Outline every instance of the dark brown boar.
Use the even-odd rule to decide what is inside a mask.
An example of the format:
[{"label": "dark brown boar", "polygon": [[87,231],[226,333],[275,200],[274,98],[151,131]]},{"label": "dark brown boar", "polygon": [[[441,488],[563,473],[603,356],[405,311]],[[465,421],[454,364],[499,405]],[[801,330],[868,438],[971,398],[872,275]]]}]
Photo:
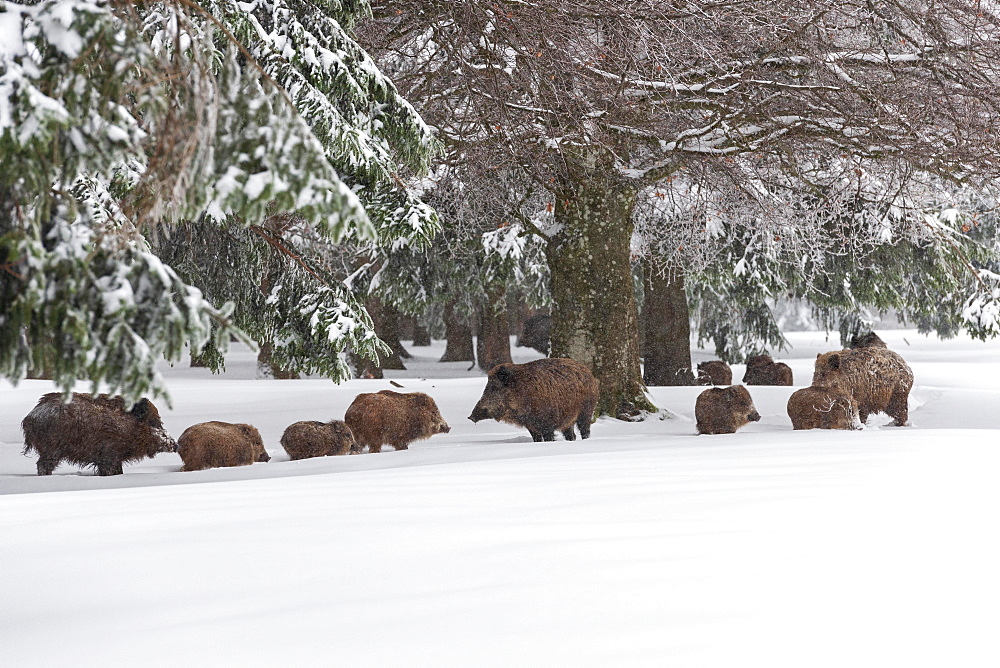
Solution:
[{"label": "dark brown boar", "polygon": [[746,388],[740,384],[724,388],[713,388],[705,390],[696,399],[695,413],[698,433],[703,434],[714,434],[735,433],[736,430],[752,421],[759,421],[760,417]]},{"label": "dark brown boar", "polygon": [[575,440],[574,423],[584,439],[589,438],[591,421],[599,397],[599,384],[587,366],[569,358],[546,358],[523,364],[506,363],[496,366],[489,372],[487,384],[483,394],[469,418],[473,423],[485,419],[494,419],[527,428],[534,441],[552,441],[557,430],[562,432],[566,440]]},{"label": "dark brown boar", "polygon": [[383,390],[377,393],[364,393],[357,396],[345,413],[345,421],[353,433],[356,443],[351,451],[360,452],[366,445],[371,453],[380,453],[383,445],[388,444],[396,450],[405,450],[412,441],[426,439],[436,434],[449,432],[450,428],[441,415],[433,399],[425,393],[400,393],[389,390]]},{"label": "dark brown boar", "polygon": [[774,362],[769,355],[754,355],[748,357],[743,382],[748,385],[793,386],[793,373],[787,364]]},{"label": "dark brown boar", "polygon": [[148,399],[141,399],[128,409],[122,396],[96,395],[74,393],[67,404],[60,393],[50,393],[42,396],[36,406],[21,422],[25,440],[24,455],[33,450],[38,454],[37,469],[38,475],[50,475],[62,460],[80,466],[94,466],[100,476],[123,474],[123,463],[154,457],[157,453],[177,451],[177,444],[164,429],[157,409]]},{"label": "dark brown boar", "polygon": [[836,429],[849,430],[861,428],[857,406],[849,394],[837,388],[812,386],[795,391],[789,398],[786,409],[795,430],[814,429]]},{"label": "dark brown boar", "polygon": [[869,347],[887,348],[887,344],[874,332],[869,332],[866,334],[860,335],[856,335],[852,338],[848,347],[851,349],[855,349]]},{"label": "dark brown boar", "polygon": [[717,360],[702,362],[697,365],[697,384],[708,385],[732,385],[732,371],[728,364],[723,361]]},{"label": "dark brown boar", "polygon": [[355,440],[352,430],[344,421],[333,420],[326,423],[315,421],[302,421],[294,423],[286,428],[280,440],[282,446],[289,455],[291,460],[296,460],[315,457],[347,455],[355,444]]},{"label": "dark brown boar", "polygon": [[230,467],[250,465],[254,462],[266,462],[271,459],[265,448],[259,431],[251,425],[242,423],[230,423],[218,421],[209,421],[190,426],[183,432],[178,440],[178,451],[184,464],[180,471],[194,471],[218,467]]},{"label": "dark brown boar", "polygon": [[908,418],[908,396],[913,384],[913,372],[900,355],[886,348],[874,347],[865,347],[824,353],[817,356],[813,381],[813,386],[838,389],[848,394],[857,405],[860,422],[865,423],[869,415],[882,411],[894,418],[895,426],[904,426]]}]

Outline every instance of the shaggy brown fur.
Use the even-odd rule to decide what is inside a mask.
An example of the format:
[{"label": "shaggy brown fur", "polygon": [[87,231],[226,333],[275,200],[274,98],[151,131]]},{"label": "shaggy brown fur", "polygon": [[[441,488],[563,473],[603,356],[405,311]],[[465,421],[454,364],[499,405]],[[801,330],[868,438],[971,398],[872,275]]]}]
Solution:
[{"label": "shaggy brown fur", "polygon": [[545,358],[524,364],[507,363],[496,366],[489,372],[487,385],[481,398],[468,418],[474,422],[486,419],[494,419],[527,428],[534,441],[553,441],[555,431],[561,431],[566,440],[575,440],[574,423],[584,439],[589,437],[591,423],[599,395],[599,384],[587,366],[569,358]]},{"label": "shaggy brown fur", "polygon": [[127,410],[122,396],[96,395],[73,393],[70,403],[64,403],[62,393],[50,393],[42,396],[36,406],[23,420],[21,424],[25,439],[24,455],[33,450],[38,453],[37,469],[38,475],[50,475],[62,460],[80,466],[94,466],[101,476],[123,474],[123,463],[137,461],[164,452],[176,452],[177,444],[164,430],[157,408],[146,399],[142,399]]},{"label": "shaggy brown fur", "polygon": [[860,420],[856,404],[847,393],[836,388],[812,386],[798,390],[789,397],[786,408],[795,430],[814,429],[837,429],[848,430],[860,428]]},{"label": "shaggy brown fur", "polygon": [[717,360],[702,362],[697,365],[697,378],[698,384],[707,385],[732,385],[732,371],[728,364],[723,361]]},{"label": "shaggy brown fur", "polygon": [[700,434],[714,434],[735,433],[736,430],[752,421],[759,421],[760,417],[746,388],[740,384],[724,388],[712,388],[704,391],[696,399],[695,413],[697,424],[697,429]]},{"label": "shaggy brown fur", "polygon": [[357,396],[345,413],[345,421],[353,433],[356,443],[352,448],[352,452],[360,452],[366,445],[371,453],[380,453],[383,445],[388,444],[396,450],[405,450],[411,442],[429,438],[434,434],[450,432],[450,428],[442,417],[433,399],[424,393],[400,393],[389,390],[383,390],[377,393],[364,393]]},{"label": "shaggy brown fur", "polygon": [[849,345],[849,349],[855,349],[869,347],[887,348],[886,344],[875,332],[870,332],[866,334],[854,336]]},{"label": "shaggy brown fur", "polygon": [[266,462],[271,459],[264,447],[259,431],[250,424],[209,421],[190,426],[183,432],[178,440],[178,451],[184,464],[180,471],[194,471],[217,467],[230,467],[250,465],[254,462]]},{"label": "shaggy brown fur", "polygon": [[355,444],[355,439],[351,430],[344,421],[333,420],[326,423],[315,421],[302,421],[294,423],[286,428],[281,438],[281,444],[292,460],[326,456],[347,455]]},{"label": "shaggy brown fur", "polygon": [[894,418],[894,425],[905,426],[908,416],[908,395],[913,383],[913,372],[900,355],[888,349],[876,347],[867,347],[829,352],[817,356],[813,381],[813,386],[838,389],[850,395],[857,405],[860,422],[865,423],[870,414],[884,412]]},{"label": "shaggy brown fur", "polygon": [[793,377],[791,369],[787,364],[774,362],[769,355],[755,355],[748,357],[745,373],[743,377],[743,383],[750,385],[793,386]]}]

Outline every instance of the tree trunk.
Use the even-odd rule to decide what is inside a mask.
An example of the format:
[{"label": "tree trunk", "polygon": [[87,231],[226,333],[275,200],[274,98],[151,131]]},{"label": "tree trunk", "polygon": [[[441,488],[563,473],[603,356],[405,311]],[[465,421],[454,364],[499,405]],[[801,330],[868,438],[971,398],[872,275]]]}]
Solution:
[{"label": "tree trunk", "polygon": [[475,358],[471,327],[466,318],[455,308],[455,302],[450,302],[445,305],[444,316],[447,343],[445,352],[439,362],[467,361],[474,362]]},{"label": "tree trunk", "polygon": [[414,324],[414,328],[412,346],[417,347],[421,347],[430,346],[432,342],[429,329],[426,325],[418,319]]},{"label": "tree trunk", "polygon": [[666,273],[648,263],[644,268],[645,302],[643,312],[643,319],[645,327],[645,354],[643,380],[647,386],[668,386],[693,385],[694,379],[691,367],[689,312],[683,274],[679,269],[671,268]]},{"label": "tree trunk", "polygon": [[496,287],[491,286],[487,288],[486,299],[482,305],[477,340],[477,354],[479,367],[485,371],[490,371],[495,365],[512,362],[510,344],[508,314],[505,302],[505,290],[504,286]]},{"label": "tree trunk", "polygon": [[262,376],[277,379],[299,379],[300,375],[296,372],[287,370],[277,366],[272,362],[273,348],[273,343],[269,341],[259,343],[259,350],[257,360],[258,373]]},{"label": "tree trunk", "polygon": [[411,357],[405,350],[399,340],[398,331],[398,310],[384,304],[378,299],[374,297],[369,297],[365,304],[366,309],[372,319],[377,336],[390,347],[391,353],[387,355],[380,355],[378,366],[385,370],[405,370],[405,366],[402,361],[402,357]]},{"label": "tree trunk", "polygon": [[546,250],[554,302],[551,347],[551,357],[569,357],[590,365],[600,384],[598,414],[616,417],[633,417],[643,410],[656,411],[646,395],[641,375],[637,331],[638,314],[631,273],[630,244],[633,227],[632,213],[637,193],[633,185],[613,180],[610,167],[591,169],[562,193],[557,193],[555,218],[560,230],[549,239]]}]

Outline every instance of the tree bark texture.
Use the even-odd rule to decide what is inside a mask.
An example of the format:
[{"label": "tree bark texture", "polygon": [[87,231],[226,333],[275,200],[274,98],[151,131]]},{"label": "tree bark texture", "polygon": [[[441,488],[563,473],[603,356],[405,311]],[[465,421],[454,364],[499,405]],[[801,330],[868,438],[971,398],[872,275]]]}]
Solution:
[{"label": "tree bark texture", "polygon": [[569,357],[590,365],[600,384],[599,416],[631,417],[643,410],[655,411],[645,392],[640,367],[637,328],[638,315],[631,270],[630,244],[633,227],[632,215],[637,193],[632,185],[619,182],[594,170],[574,184],[571,191],[557,194],[555,218],[560,230],[550,238],[546,250],[554,302],[551,347],[551,357]]},{"label": "tree bark texture", "polygon": [[502,285],[498,287],[488,286],[486,292],[486,299],[482,305],[477,340],[477,351],[478,364],[481,369],[487,372],[495,366],[499,364],[512,362],[510,343],[508,314],[505,301],[505,289]]},{"label": "tree bark texture", "polygon": [[390,347],[391,353],[387,355],[380,355],[378,365],[381,369],[390,370],[405,370],[405,366],[402,361],[402,357],[411,357],[405,350],[399,340],[398,327],[398,311],[384,304],[376,298],[370,297],[366,302],[365,307],[372,319],[377,336]]},{"label": "tree bark texture", "polygon": [[429,329],[425,324],[417,320],[414,324],[412,346],[417,347],[423,347],[430,346],[432,342]]},{"label": "tree bark texture", "polygon": [[269,341],[266,342],[259,342],[259,349],[257,359],[257,365],[258,371],[261,376],[274,378],[279,380],[284,379],[300,379],[298,372],[288,370],[277,366],[272,362],[273,348],[273,343]]},{"label": "tree bark texture", "polygon": [[648,386],[667,386],[692,385],[694,381],[690,348],[689,312],[682,271],[676,269],[666,273],[648,263],[644,268],[645,301],[643,311],[645,335],[645,351],[643,381]]},{"label": "tree bark texture", "polygon": [[471,327],[466,316],[459,312],[454,302],[450,302],[445,305],[444,312],[444,318],[446,330],[446,349],[440,361],[445,362],[464,361],[475,362],[475,356]]}]

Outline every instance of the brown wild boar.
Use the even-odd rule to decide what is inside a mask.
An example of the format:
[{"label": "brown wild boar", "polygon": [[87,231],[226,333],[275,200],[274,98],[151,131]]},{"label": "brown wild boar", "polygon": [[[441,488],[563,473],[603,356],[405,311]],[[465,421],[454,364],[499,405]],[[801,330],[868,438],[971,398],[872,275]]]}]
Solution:
[{"label": "brown wild boar", "polygon": [[743,379],[743,383],[750,385],[793,386],[793,375],[790,367],[786,364],[773,361],[769,355],[754,355],[747,358],[746,370]]},{"label": "brown wild boar", "polygon": [[746,388],[740,384],[724,388],[710,388],[701,393],[696,400],[695,412],[698,434],[716,434],[735,433],[737,429],[753,421],[759,421],[760,417]]},{"label": "brown wild boar", "polygon": [[425,393],[400,393],[389,390],[383,390],[377,393],[362,393],[357,396],[345,413],[345,421],[352,431],[355,441],[352,452],[361,452],[366,445],[371,453],[380,453],[383,445],[388,444],[396,450],[405,450],[412,441],[426,439],[436,434],[449,432],[450,428],[441,415],[433,399]]},{"label": "brown wild boar", "polygon": [[292,460],[326,456],[336,456],[349,454],[355,442],[352,430],[344,421],[333,420],[325,423],[317,421],[302,421],[294,423],[286,428],[281,438],[280,443]]},{"label": "brown wild boar", "polygon": [[178,440],[178,451],[184,464],[180,471],[194,471],[218,467],[230,467],[250,465],[254,462],[266,462],[270,460],[258,430],[250,424],[209,421],[190,426],[183,432]]},{"label": "brown wild boar", "polygon": [[561,431],[566,440],[575,440],[574,423],[584,439],[589,437],[594,410],[598,402],[599,384],[587,366],[569,358],[544,358],[524,364],[509,363],[498,365],[489,372],[487,384],[482,396],[469,417],[474,423],[486,419],[494,419],[527,428],[534,441],[553,441],[555,431]]},{"label": "brown wild boar", "polygon": [[712,360],[698,363],[697,368],[697,384],[708,385],[732,385],[732,372],[730,366],[722,360]]},{"label": "brown wild boar", "polygon": [[62,460],[80,466],[93,466],[100,476],[123,474],[123,463],[154,457],[157,453],[177,451],[177,444],[164,429],[157,409],[148,399],[142,399],[127,409],[122,396],[96,395],[74,393],[68,403],[64,402],[62,393],[50,393],[42,396],[36,406],[21,422],[25,440],[24,455],[33,450],[38,454],[37,469],[38,475],[50,475]]},{"label": "brown wild boar", "polygon": [[849,394],[837,388],[812,386],[795,391],[789,398],[786,409],[795,430],[814,429],[836,429],[849,430],[861,428],[857,406]]},{"label": "brown wild boar", "polygon": [[813,386],[838,389],[848,394],[857,405],[860,422],[864,424],[871,413],[883,412],[892,417],[896,426],[904,426],[908,418],[908,396],[913,384],[913,372],[900,355],[888,349],[879,347],[854,348],[819,354],[815,363]]}]

